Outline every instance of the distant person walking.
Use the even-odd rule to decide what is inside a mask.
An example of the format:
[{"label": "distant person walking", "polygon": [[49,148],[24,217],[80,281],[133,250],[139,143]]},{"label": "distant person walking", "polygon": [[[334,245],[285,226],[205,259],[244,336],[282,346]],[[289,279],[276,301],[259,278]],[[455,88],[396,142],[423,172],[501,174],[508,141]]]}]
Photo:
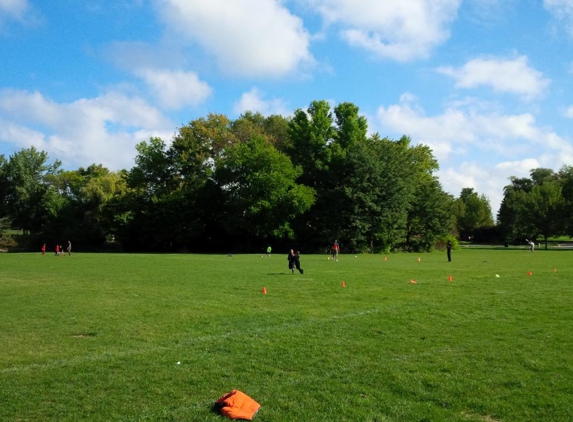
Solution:
[{"label": "distant person walking", "polygon": [[45,255],[46,251],[46,244],[44,243],[41,248],[42,255]]},{"label": "distant person walking", "polygon": [[340,251],[339,243],[335,239],[331,252],[331,257],[333,261],[338,261],[339,249]]},{"label": "distant person walking", "polygon": [[526,241],[530,246],[530,252],[534,252],[535,244],[533,241],[526,239]]},{"label": "distant person walking", "polygon": [[55,251],[55,256],[58,256],[60,251],[60,248],[58,244],[56,244]]},{"label": "distant person walking", "polygon": [[452,246],[452,242],[448,240],[446,245],[447,253],[448,262],[451,262],[451,256]]},{"label": "distant person walking", "polygon": [[267,247],[266,256],[270,258],[272,249],[270,245]]},{"label": "distant person walking", "polygon": [[67,250],[68,256],[71,256],[71,252],[72,248],[71,241],[68,241]]}]

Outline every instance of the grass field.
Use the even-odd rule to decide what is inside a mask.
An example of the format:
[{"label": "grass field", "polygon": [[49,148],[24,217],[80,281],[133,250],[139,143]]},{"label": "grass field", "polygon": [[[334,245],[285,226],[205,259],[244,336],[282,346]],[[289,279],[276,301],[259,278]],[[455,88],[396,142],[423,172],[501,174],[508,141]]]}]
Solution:
[{"label": "grass field", "polygon": [[234,388],[244,392],[262,404],[255,421],[572,421],[573,415],[573,251],[455,250],[452,263],[446,262],[445,253],[388,255],[387,261],[380,255],[342,255],[337,263],[319,255],[301,256],[305,275],[290,275],[285,254],[264,258],[259,255],[175,255],[75,254],[71,257],[33,254],[0,254],[0,421],[220,421],[224,419],[212,410],[213,401]]}]

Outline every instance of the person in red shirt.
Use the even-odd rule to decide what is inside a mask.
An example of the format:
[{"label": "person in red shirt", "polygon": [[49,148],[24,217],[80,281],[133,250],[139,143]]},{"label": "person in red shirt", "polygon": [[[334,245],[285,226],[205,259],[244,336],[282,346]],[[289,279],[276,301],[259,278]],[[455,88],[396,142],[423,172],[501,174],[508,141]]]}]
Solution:
[{"label": "person in red shirt", "polygon": [[335,240],[331,250],[331,257],[333,261],[338,261],[338,256],[340,248],[338,243],[337,240]]},{"label": "person in red shirt", "polygon": [[44,243],[41,248],[42,255],[45,255],[46,249],[46,244]]},{"label": "person in red shirt", "polygon": [[55,251],[55,256],[58,256],[59,255],[59,251],[60,249],[58,244],[56,244]]}]

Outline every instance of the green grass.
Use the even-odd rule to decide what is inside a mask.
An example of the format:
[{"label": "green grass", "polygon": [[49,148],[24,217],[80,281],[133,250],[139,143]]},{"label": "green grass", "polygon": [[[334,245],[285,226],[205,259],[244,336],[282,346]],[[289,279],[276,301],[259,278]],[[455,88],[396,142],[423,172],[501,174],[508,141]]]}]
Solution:
[{"label": "green grass", "polygon": [[0,421],[222,421],[212,409],[213,401],[233,388],[243,391],[262,405],[256,421],[573,421],[573,251],[463,250],[454,252],[453,262],[445,263],[445,253],[388,255],[388,262],[378,255],[342,255],[338,263],[319,255],[301,256],[305,275],[290,275],[285,254],[262,259],[260,255],[176,255],[74,254],[71,258],[34,254],[0,254]]}]

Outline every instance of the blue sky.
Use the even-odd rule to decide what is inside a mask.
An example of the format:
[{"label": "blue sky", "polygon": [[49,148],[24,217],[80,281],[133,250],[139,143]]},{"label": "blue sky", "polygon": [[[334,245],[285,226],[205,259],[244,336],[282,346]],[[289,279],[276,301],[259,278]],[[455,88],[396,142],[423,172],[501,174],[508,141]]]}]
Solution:
[{"label": "blue sky", "polygon": [[290,116],[296,108],[306,109],[312,100],[327,100],[334,104],[352,101],[368,119],[370,132],[396,139],[406,134],[415,142],[429,145],[440,162],[439,178],[445,190],[457,196],[465,186],[488,196],[495,214],[510,176],[526,177],[534,167],[559,168],[573,163],[573,0],[411,0],[400,2],[374,0],[129,0],[0,0],[0,154],[7,156],[32,145],[72,169],[98,162],[114,170],[132,167],[136,144],[157,135],[169,142],[177,128],[209,113],[222,113],[234,119],[247,110]]}]

